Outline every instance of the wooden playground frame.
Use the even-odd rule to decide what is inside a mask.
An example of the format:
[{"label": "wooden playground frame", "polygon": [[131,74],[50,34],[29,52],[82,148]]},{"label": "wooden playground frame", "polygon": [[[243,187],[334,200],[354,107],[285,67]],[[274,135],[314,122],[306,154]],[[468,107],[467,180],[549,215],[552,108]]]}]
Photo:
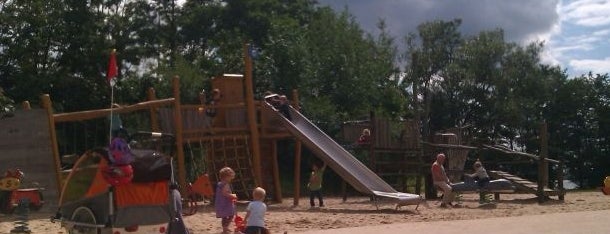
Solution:
[{"label": "wooden playground frame", "polygon": [[[42,107],[47,111],[52,152],[55,166],[56,180],[60,189],[62,182],[61,157],[59,151],[56,127],[58,123],[74,122],[108,117],[112,113],[118,114],[139,111],[147,111],[151,122],[150,130],[154,132],[162,131],[160,123],[159,109],[167,107],[172,108],[171,120],[176,142],[175,158],[177,163],[178,175],[177,181],[181,186],[181,191],[184,195],[188,183],[186,174],[184,144],[193,141],[205,142],[213,147],[216,141],[222,141],[221,147],[225,147],[225,141],[233,141],[240,140],[240,145],[222,151],[206,150],[206,157],[212,159],[220,157],[225,157],[221,162],[227,163],[227,152],[237,147],[245,148],[251,162],[251,172],[253,176],[253,186],[261,186],[272,189],[273,199],[281,202],[282,196],[277,160],[277,141],[284,139],[293,139],[294,137],[284,130],[273,125],[273,120],[271,115],[265,113],[261,108],[261,102],[254,99],[252,76],[252,61],[248,52],[249,45],[244,44],[245,76],[237,75],[224,75],[213,79],[211,83],[226,92],[235,92],[235,90],[244,90],[240,98],[226,101],[213,106],[205,104],[205,95],[200,95],[201,105],[182,105],[180,98],[180,79],[176,75],[172,80],[172,97],[163,99],[157,99],[154,89],[150,88],[147,93],[147,100],[139,103],[112,108],[63,113],[53,113],[53,106],[50,96],[46,94],[41,96]],[[217,108],[221,113],[216,117],[215,124],[206,128],[197,128],[191,129],[185,128],[183,114],[189,112],[201,113],[206,108]],[[294,183],[300,185],[301,142],[297,140],[295,146]],[[247,112],[246,125],[231,126],[226,119],[244,112],[231,114],[227,110],[237,109]],[[292,105],[298,108],[298,92],[293,89],[292,96]],[[268,145],[264,156],[268,160],[261,160],[261,143]],[[262,162],[271,161],[270,170],[262,171]],[[300,194],[300,186],[294,186],[294,194]],[[211,177],[215,178],[216,171],[208,171]],[[270,183],[263,179],[267,177],[272,178]],[[298,196],[295,196],[294,204],[298,204]],[[251,193],[247,190],[246,197]],[[236,154],[230,157],[238,157]]]},{"label": "wooden playground frame", "polygon": [[[260,123],[250,120],[248,126],[237,127],[233,126],[215,127],[204,129],[184,129],[182,115],[186,112],[197,112],[202,108],[212,108],[211,106],[201,105],[181,105],[179,98],[179,79],[176,75],[173,80],[173,98],[156,99],[154,89],[148,89],[148,100],[144,102],[113,108],[112,112],[118,114],[139,111],[148,111],[151,124],[150,129],[154,132],[160,131],[158,109],[169,106],[173,108],[173,116],[172,120],[175,132],[176,142],[176,160],[178,168],[178,181],[183,189],[187,183],[186,177],[185,158],[183,145],[190,141],[211,142],[217,140],[234,139],[248,139],[247,145],[252,146],[248,150],[251,154],[255,186],[260,186],[262,182],[260,151],[260,140],[270,140],[274,142],[280,139],[293,138],[287,132],[276,129],[269,125],[268,115],[262,114]],[[111,109],[105,109],[53,114],[52,105],[49,95],[42,95],[43,106],[47,111],[50,126],[55,126],[59,123],[78,121],[100,118],[107,118],[111,113]],[[60,158],[55,127],[50,129],[51,142],[56,168],[56,174],[58,183],[62,181],[61,175]],[[276,200],[281,200],[281,190],[279,184],[279,174],[277,170],[278,164],[274,163],[273,168],[273,177]],[[243,108],[250,103],[246,102],[245,104],[221,104],[213,107],[220,109]],[[260,102],[254,102],[252,97],[253,115],[260,106]],[[224,157],[221,155],[214,155],[214,151],[209,150],[207,157]],[[277,151],[272,150],[271,156],[277,163]],[[300,150],[297,150],[295,156],[300,159]],[[297,98],[295,90],[293,96]],[[225,119],[219,119],[221,123]]]}]

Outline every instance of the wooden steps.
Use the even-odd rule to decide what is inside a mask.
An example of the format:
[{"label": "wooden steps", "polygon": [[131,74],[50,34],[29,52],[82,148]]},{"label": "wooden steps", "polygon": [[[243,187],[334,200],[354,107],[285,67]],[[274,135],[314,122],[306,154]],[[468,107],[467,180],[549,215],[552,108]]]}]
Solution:
[{"label": "wooden steps", "polygon": [[[518,189],[523,191],[529,193],[537,195],[538,193],[538,184],[536,183],[509,173],[501,171],[488,171],[488,173],[492,178],[497,179],[505,179],[511,181]],[[543,189],[544,196],[558,196],[562,195],[562,192],[558,190],[554,190],[549,188],[545,186]]]}]

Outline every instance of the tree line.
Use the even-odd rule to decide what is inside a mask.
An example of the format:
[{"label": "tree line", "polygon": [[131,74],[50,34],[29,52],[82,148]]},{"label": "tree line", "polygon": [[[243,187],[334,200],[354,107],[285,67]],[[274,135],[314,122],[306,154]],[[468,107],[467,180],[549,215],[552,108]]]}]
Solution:
[{"label": "tree line", "polygon": [[254,64],[255,93],[260,96],[266,89],[289,94],[291,89],[298,89],[305,114],[332,135],[337,134],[342,121],[365,118],[370,111],[395,119],[420,118],[424,138],[451,127],[467,126],[476,143],[502,143],[511,148],[536,153],[539,148],[537,125],[544,120],[548,125],[551,157],[565,161],[568,173],[583,186],[597,186],[610,169],[610,159],[606,156],[610,146],[610,88],[608,74],[586,74],[569,78],[564,68],[540,63],[540,57],[544,44],[540,42],[523,45],[505,41],[503,29],[483,31],[475,35],[461,35],[461,20],[424,22],[413,33],[396,38],[387,29],[383,20],[379,21],[377,32],[366,33],[347,11],[337,12],[312,0],[188,0],[181,5],[172,0],[63,0],[53,1],[31,0],[7,0],[0,3],[0,67],[0,113],[15,109],[15,103],[27,100],[36,104],[40,94],[51,94],[56,112],[62,112],[109,107],[110,89],[104,78],[110,49],[116,49],[119,63],[119,78],[115,93],[118,102],[131,103],[144,100],[147,87],[154,87],[160,97],[170,96],[170,79],[175,73],[181,76],[181,98],[186,102],[196,102],[198,93],[210,89],[210,78],[223,73],[239,73],[243,72],[242,47],[245,42],[251,43],[259,52]]}]

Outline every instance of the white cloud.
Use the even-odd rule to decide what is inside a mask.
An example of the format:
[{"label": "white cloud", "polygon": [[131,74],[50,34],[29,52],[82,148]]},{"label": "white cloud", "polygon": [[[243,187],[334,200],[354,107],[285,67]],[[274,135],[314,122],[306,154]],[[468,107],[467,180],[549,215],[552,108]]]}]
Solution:
[{"label": "white cloud", "polygon": [[559,52],[578,51],[589,51],[594,49],[594,46],[590,44],[580,44],[576,43],[574,44],[570,44],[566,45],[558,46],[555,47],[554,50]]},{"label": "white cloud", "polygon": [[590,27],[602,26],[610,24],[610,0],[581,0],[579,1],[574,1],[568,4],[564,5],[561,9],[561,15],[565,15],[564,20],[578,25]]},{"label": "white cloud", "polygon": [[606,52],[607,48],[610,44],[608,39],[610,22],[610,0],[577,0],[575,1],[563,0],[557,5],[557,11],[559,16],[558,29],[553,31],[551,35],[550,40],[545,46],[545,50],[541,55],[542,61],[548,64],[559,65],[568,69],[568,73],[573,76],[591,71],[595,73],[605,73],[610,71],[610,58]]},{"label": "white cloud", "polygon": [[607,37],[603,35],[596,35],[594,31],[583,34],[578,35],[574,36],[571,36],[563,38],[563,44],[566,44],[570,46],[577,46],[581,45],[588,48],[589,47],[594,44],[597,44],[604,41]]},{"label": "white cloud", "polygon": [[594,36],[600,36],[598,37],[606,36],[610,34],[610,29],[606,29],[604,30],[600,30],[593,33]]},{"label": "white cloud", "polygon": [[588,26],[592,27],[599,26],[604,26],[610,24],[610,16],[597,16],[595,17],[591,17],[579,19],[575,23],[583,26]]},{"label": "white cloud", "polygon": [[577,71],[586,72],[591,71],[594,73],[610,73],[610,57],[606,57],[605,59],[601,60],[590,59],[572,60],[569,62],[572,67]]},{"label": "white cloud", "polygon": [[527,41],[545,41],[544,49],[540,55],[541,62],[544,63],[556,66],[558,65],[562,65],[561,61],[561,57],[563,57],[563,51],[558,44],[554,38],[557,36],[562,34],[562,16],[560,15],[561,9],[561,4],[556,4],[555,11],[559,18],[553,25],[550,30],[546,33],[542,33],[533,37],[529,37]]},{"label": "white cloud", "polygon": [[560,56],[561,58],[561,53],[557,51],[548,49],[547,49],[543,51],[542,52],[540,56],[541,56],[541,62],[546,64],[555,65],[561,65],[561,63],[559,59]]}]

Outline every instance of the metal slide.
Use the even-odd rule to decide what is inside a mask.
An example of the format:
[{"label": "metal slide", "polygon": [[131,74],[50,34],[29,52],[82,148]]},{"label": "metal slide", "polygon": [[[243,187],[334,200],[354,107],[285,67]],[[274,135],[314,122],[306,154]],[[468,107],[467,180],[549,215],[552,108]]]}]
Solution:
[{"label": "metal slide", "polygon": [[280,112],[274,111],[270,104],[267,111],[275,112],[282,123],[292,134],[300,140],[321,159],[355,189],[360,192],[365,194],[400,199],[399,203],[408,204],[418,204],[421,199],[419,195],[398,192],[336,142],[322,131],[299,112],[290,106],[291,121],[285,118]]}]

